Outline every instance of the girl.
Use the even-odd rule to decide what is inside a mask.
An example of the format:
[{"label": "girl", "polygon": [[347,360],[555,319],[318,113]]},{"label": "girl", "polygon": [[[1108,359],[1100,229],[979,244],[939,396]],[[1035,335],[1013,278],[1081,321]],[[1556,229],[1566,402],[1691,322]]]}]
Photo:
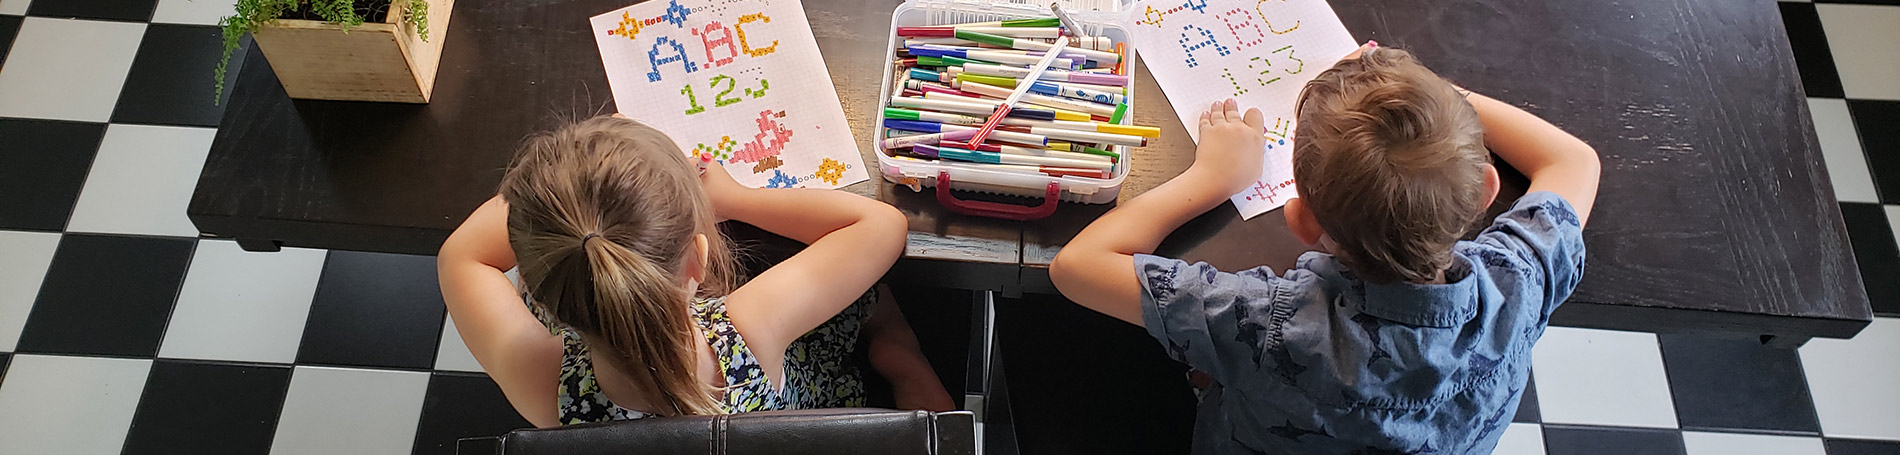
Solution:
[{"label": "girl", "polygon": [[[888,293],[870,289],[902,253],[908,223],[902,214],[886,204],[843,192],[805,189],[769,190],[743,188],[719,166],[697,169],[671,139],[652,127],[616,115],[591,119],[528,139],[501,183],[500,195],[479,207],[445,242],[438,259],[440,281],[449,312],[471,352],[525,419],[540,427],[618,419],[864,405],[863,386],[848,356],[860,332],[869,339],[871,364],[892,382],[900,408],[947,410],[954,408]],[[740,220],[810,246],[733,290],[733,259],[715,224],[726,219]],[[518,267],[527,306],[503,271]]]}]

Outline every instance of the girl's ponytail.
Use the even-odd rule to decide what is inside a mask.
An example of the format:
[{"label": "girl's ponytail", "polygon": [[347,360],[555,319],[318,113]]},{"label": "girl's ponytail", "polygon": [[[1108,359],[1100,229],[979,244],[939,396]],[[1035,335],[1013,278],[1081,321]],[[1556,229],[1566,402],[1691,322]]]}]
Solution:
[{"label": "girl's ponytail", "polygon": [[[716,227],[713,212],[692,164],[670,139],[651,127],[626,119],[598,117],[528,139],[501,184],[501,195],[509,205],[508,229],[525,290],[546,315],[589,338],[591,351],[617,359],[637,388],[663,399],[670,412],[681,414],[720,414],[717,390],[697,379],[697,345],[705,342],[697,334],[687,276],[702,276],[700,295],[723,295],[730,290],[732,257]],[[709,241],[709,255],[699,261],[696,236],[704,234]]]}]

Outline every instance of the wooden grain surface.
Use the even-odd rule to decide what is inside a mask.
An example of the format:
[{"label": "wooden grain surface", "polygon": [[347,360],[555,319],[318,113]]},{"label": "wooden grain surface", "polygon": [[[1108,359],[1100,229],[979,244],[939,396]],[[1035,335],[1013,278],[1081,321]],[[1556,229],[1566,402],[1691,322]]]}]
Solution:
[{"label": "wooden grain surface", "polygon": [[[1460,0],[1420,3],[1332,0],[1353,35],[1412,50],[1442,75],[1544,117],[1596,145],[1604,160],[1603,188],[1586,237],[1590,255],[1584,283],[1557,319],[1563,324],[1644,330],[1790,336],[1849,336],[1872,317],[1833,200],[1777,9],[1769,0],[1667,0],[1627,3]],[[261,244],[430,254],[469,211],[492,193],[513,148],[529,132],[614,109],[586,18],[627,5],[628,0],[499,0],[458,4],[448,32],[432,104],[412,105],[288,100],[267,64],[245,64],[188,213],[203,232]],[[843,189],[891,203],[911,217],[910,246],[890,276],[918,283],[1006,292],[1050,292],[1045,264],[1068,238],[1110,207],[1067,204],[1051,219],[1025,223],[965,217],[941,209],[930,193],[918,194],[875,178]],[[877,115],[876,98],[892,1],[878,0],[806,1],[806,11],[866,163],[876,162],[865,140]],[[1165,241],[1160,252],[1233,270],[1262,264],[1284,269],[1306,248],[1288,235],[1278,211],[1242,223],[1229,205],[1191,221]],[[1192,145],[1150,77],[1142,75],[1137,123],[1165,127],[1161,138],[1138,155],[1120,198],[1131,198],[1181,172],[1191,160]],[[746,226],[728,227],[764,258],[789,253],[796,246]],[[1508,176],[1505,198],[1522,194],[1524,180]]]},{"label": "wooden grain surface", "polygon": [[[1662,331],[1851,336],[1867,323],[1871,313],[1824,167],[1782,22],[1773,1],[1674,0],[1623,3],[1480,0],[1399,3],[1362,0],[1331,0],[1354,38],[1410,50],[1447,79],[1538,114],[1595,146],[1603,158],[1602,184],[1586,237],[1588,256],[1584,281],[1554,322],[1569,325]],[[1278,209],[1243,223],[1229,204],[1192,221],[1165,241],[1158,252],[1231,270],[1266,265],[1284,271],[1307,248],[1292,238]],[[1165,127],[1161,141],[1143,151],[1120,197],[1124,201],[1176,176],[1192,162],[1192,143],[1156,88],[1145,82],[1138,97],[1150,101],[1137,111],[1139,123]],[[1053,219],[1031,224],[1025,232],[1024,261],[1030,269],[1045,268],[1055,251],[1106,207],[1064,207]],[[1507,168],[1506,189],[1490,213],[1500,213],[1528,182]],[[1046,270],[1025,272],[1025,289],[1047,290]]]},{"label": "wooden grain surface", "polygon": [[[431,254],[469,211],[492,194],[512,151],[524,136],[567,120],[615,111],[587,18],[628,5],[628,0],[514,0],[458,3],[446,35],[439,28],[431,38],[445,41],[433,102],[426,105],[290,100],[268,64],[244,65],[188,212],[201,231],[212,235],[304,247]],[[934,197],[886,185],[875,178],[843,190],[890,202],[911,217],[911,241],[900,269],[935,275],[945,282],[968,288],[1014,288],[1019,254],[1021,223],[963,216],[938,210]],[[872,133],[889,16],[896,2],[862,1],[808,1],[807,14],[859,144]],[[754,244],[785,240],[739,226],[731,231]],[[870,148],[859,145],[867,163],[875,163]],[[975,266],[977,273],[959,274],[951,268]],[[248,58],[261,64],[264,57],[253,49]]]}]

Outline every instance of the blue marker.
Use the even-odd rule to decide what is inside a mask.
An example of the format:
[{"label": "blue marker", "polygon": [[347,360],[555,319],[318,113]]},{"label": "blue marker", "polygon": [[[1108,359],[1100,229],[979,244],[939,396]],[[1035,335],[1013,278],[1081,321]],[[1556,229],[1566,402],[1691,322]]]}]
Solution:
[{"label": "blue marker", "polygon": [[1050,96],[1057,96],[1090,101],[1103,104],[1113,105],[1120,104],[1125,100],[1125,96],[1119,93],[1104,91],[1099,89],[1078,87],[1070,84],[1063,84],[1041,81],[1036,81],[1031,85],[1030,92]]}]

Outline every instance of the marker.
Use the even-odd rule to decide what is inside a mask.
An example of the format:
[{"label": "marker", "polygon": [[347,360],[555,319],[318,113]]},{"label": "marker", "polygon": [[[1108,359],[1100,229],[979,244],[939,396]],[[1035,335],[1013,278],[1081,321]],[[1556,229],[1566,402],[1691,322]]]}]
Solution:
[{"label": "marker", "polygon": [[982,169],[1000,169],[1014,172],[1035,173],[1056,177],[1066,177],[1070,176],[1106,179],[1111,177],[1110,173],[1105,170],[1058,167],[1054,166],[1015,165],[1005,164],[981,164]]},{"label": "marker", "polygon": [[1099,148],[1066,142],[1056,141],[1048,141],[1044,148],[1055,150],[1068,151],[1108,157],[1112,160],[1118,161],[1121,154],[1112,151]]},{"label": "marker", "polygon": [[1104,156],[1081,153],[1052,150],[1041,148],[1033,148],[994,144],[971,144],[957,140],[942,140],[933,145],[939,146],[1026,156],[1043,156],[1077,160],[1094,161],[1113,165],[1113,160]]},{"label": "marker", "polygon": [[905,50],[909,48],[921,45],[946,45],[969,46],[976,46],[981,43],[949,37],[922,37],[920,38],[909,38],[904,40],[904,46],[898,50]]},{"label": "marker", "polygon": [[948,82],[952,78],[943,73],[920,68],[912,68],[908,70],[908,77],[913,79],[937,82]]},{"label": "marker", "polygon": [[1003,129],[1057,139],[1063,141],[1111,144],[1138,147],[1146,145],[1147,139],[1141,136],[1073,130],[1045,127],[1036,127],[1008,126]]},{"label": "marker", "polygon": [[1159,128],[1133,125],[1125,125],[1096,122],[1088,122],[1053,120],[1004,119],[1004,125],[1032,127],[1041,127],[1080,131],[1087,131],[1153,138],[1159,136]]},{"label": "marker", "polygon": [[[1035,65],[1041,60],[1041,56],[1003,51],[987,50],[974,50],[934,45],[920,45],[909,49],[910,54],[922,57],[942,57],[949,56],[968,59],[1015,65]],[[1066,68],[1077,68],[1077,61],[1062,57],[1058,55],[1050,65]]]},{"label": "marker", "polygon": [[926,95],[930,93],[940,93],[965,97],[972,98],[977,98],[981,95],[967,92],[939,84],[920,84],[917,90]]},{"label": "marker", "polygon": [[[979,125],[984,122],[983,118],[973,116],[914,110],[886,107],[883,112],[883,117],[888,119],[907,120],[916,120],[959,125]],[[1018,119],[1005,119],[1005,124],[1012,121],[1041,122],[1036,120]]]},{"label": "marker", "polygon": [[1063,35],[1061,27],[1011,27],[989,26],[913,26],[913,27],[897,27],[897,35],[901,37],[956,37],[964,39],[968,39],[956,35],[960,32],[971,32],[1018,38],[1056,38]]},{"label": "marker", "polygon": [[[996,106],[1002,104],[1001,100],[973,98],[937,93],[925,93],[925,99],[951,101],[969,103],[980,103],[992,109]],[[1049,120],[1061,120],[1088,121],[1094,119],[1091,115],[1086,113],[1061,109],[1042,108],[1037,110],[1050,112],[1052,117],[1038,119]],[[989,114],[988,108],[984,112],[978,113],[959,111],[954,111],[969,114]],[[1036,118],[1028,116],[1016,116],[1026,118]],[[945,99],[947,97],[955,99]]]},{"label": "marker", "polygon": [[[975,131],[979,129],[967,126],[920,121],[885,119],[882,123],[886,128],[929,133],[941,133],[959,131]],[[1019,131],[1007,131],[999,130],[992,133],[994,138],[1002,141],[1030,145],[1040,147],[1046,142],[1046,137]]]},{"label": "marker", "polygon": [[974,62],[974,61],[958,57],[947,56],[943,57],[932,57],[927,56],[915,58],[915,64],[923,66],[933,66],[937,67],[958,66]]},{"label": "marker", "polygon": [[[1091,115],[1109,116],[1114,113],[1114,108],[1105,105],[1031,93],[1023,93],[1020,98],[1025,102],[1054,108],[1070,110],[1087,113]],[[990,85],[978,83],[965,79],[960,78],[958,88],[964,91],[984,96],[1005,97],[1012,95],[1012,90]],[[1023,90],[1027,92],[1027,87],[1020,87],[1016,90]]]},{"label": "marker", "polygon": [[1113,114],[1110,118],[1110,123],[1120,124],[1126,115],[1129,107],[1126,103],[1118,104]]},{"label": "marker", "polygon": [[[1029,51],[1047,51],[1054,45],[1039,41],[992,34],[959,28],[955,30],[954,37],[960,39],[1014,49]],[[1120,56],[1112,52],[1106,52],[1083,47],[1070,47],[1061,51],[1066,54],[1079,54],[1088,60],[1111,64],[1119,62]]]},{"label": "marker", "polygon": [[[1112,75],[1056,70],[1047,70],[1037,80],[1044,81],[1067,82],[1115,86],[1128,86],[1129,78],[1123,75]],[[1008,66],[976,63],[970,63],[961,67],[961,71],[965,73],[1015,78],[1019,80],[1028,75],[1028,69]]]},{"label": "marker", "polygon": [[977,163],[1052,166],[1092,169],[1106,169],[1112,165],[1100,162],[1025,155],[1015,155],[955,148],[925,145],[918,145],[912,147],[913,153],[945,159]]},{"label": "marker", "polygon": [[[966,99],[970,101],[931,98],[929,94],[925,94],[925,98],[901,97],[891,99],[891,106],[979,115],[987,115],[993,111],[994,105],[980,103],[981,100],[958,97],[951,95],[938,95]],[[1037,109],[1015,109],[1008,115],[1012,117],[1045,120],[1057,119],[1057,113],[1052,111]]]},{"label": "marker", "polygon": [[887,150],[902,149],[918,145],[934,145],[947,140],[959,141],[965,140],[974,135],[976,131],[953,131],[955,132],[925,134],[897,137],[884,139],[881,143],[882,147]]},{"label": "marker", "polygon": [[1048,96],[1057,96],[1088,101],[1110,105],[1122,104],[1126,98],[1119,90],[1101,90],[1092,85],[1059,83],[1036,81],[1031,86],[1031,92]]},{"label": "marker", "polygon": [[[975,51],[992,52],[1039,57],[1047,53],[1047,50],[1023,50],[989,47],[977,47],[966,45],[949,44],[945,45],[935,44],[920,45],[921,52],[927,55],[938,55],[950,50],[965,51]],[[1070,60],[1076,63],[1082,68],[1093,68],[1097,66],[1097,62],[1089,61],[1087,56],[1072,51],[1078,50],[1073,48],[1066,48],[1058,52],[1058,57]],[[994,62],[977,62],[981,63],[996,63]],[[910,53],[910,48],[905,50]]]},{"label": "marker", "polygon": [[1056,27],[1061,25],[1059,18],[1053,17],[1042,17],[1044,18],[1023,19],[956,24],[946,25],[949,27],[992,27],[998,26],[1005,27]]}]

